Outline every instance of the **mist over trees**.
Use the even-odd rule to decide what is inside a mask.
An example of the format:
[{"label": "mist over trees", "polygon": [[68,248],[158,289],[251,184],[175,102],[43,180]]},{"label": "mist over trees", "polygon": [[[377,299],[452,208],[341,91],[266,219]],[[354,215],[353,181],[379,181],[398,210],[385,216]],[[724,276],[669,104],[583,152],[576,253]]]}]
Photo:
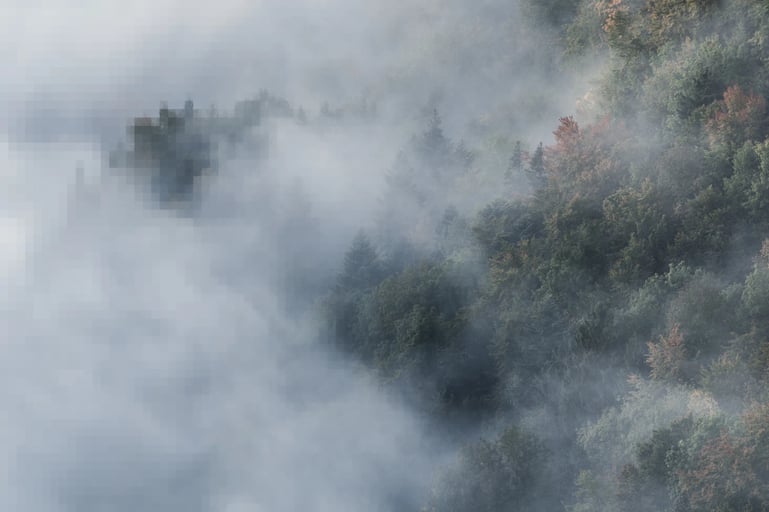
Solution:
[{"label": "mist over trees", "polygon": [[[228,104],[201,86],[202,101],[173,87],[153,115],[126,114],[127,131],[106,138],[97,172],[84,178],[81,166],[64,222],[50,206],[45,227],[17,304],[0,313],[9,325],[35,320],[36,308],[65,311],[62,332],[82,360],[67,357],[47,326],[30,337],[79,370],[43,381],[46,390],[68,382],[68,403],[79,403],[89,371],[107,383],[88,424],[99,424],[101,406],[121,417],[140,410],[139,434],[74,428],[72,452],[60,448],[71,438],[45,434],[66,457],[30,461],[18,492],[30,510],[177,510],[409,510],[425,512],[569,511],[759,512],[769,510],[769,63],[769,5],[759,0],[570,0],[373,2],[365,6],[341,0],[337,7],[304,4],[305,17],[293,18],[278,7],[270,15],[292,26],[253,37],[286,42],[259,56],[264,84],[251,75],[221,86]],[[48,391],[37,390],[41,398],[20,413],[13,430],[21,432],[36,418],[56,417]],[[35,130],[45,116],[33,109],[16,140],[48,139],[56,129]],[[11,366],[30,357],[15,341],[7,350],[9,390],[23,382]],[[62,481],[36,505],[30,489],[39,486],[38,467]],[[323,32],[323,18],[359,48]],[[129,469],[127,477],[105,456],[112,448]],[[88,478],[63,479],[69,468],[86,467]]]},{"label": "mist over trees", "polygon": [[[760,277],[765,269],[768,210],[761,205],[762,146],[767,137],[765,41],[769,11],[762,2],[583,2],[534,6],[525,10],[531,18],[556,25],[565,67],[601,55],[607,67],[591,93],[590,114],[564,115],[553,128],[554,142],[512,145],[505,181],[528,182],[529,195],[501,194],[486,206],[451,211],[444,220],[463,227],[453,249],[446,251],[433,230],[432,250],[410,253],[406,260],[394,248],[392,237],[365,243],[369,262],[377,261],[381,278],[353,291],[345,283],[346,267],[325,305],[332,339],[386,378],[397,374],[433,415],[484,432],[480,441],[469,440],[455,463],[444,469],[425,510],[766,510],[769,485],[766,444],[760,433],[767,390]],[[424,204],[440,209],[451,194],[435,180],[429,184],[439,198],[432,199],[415,184],[432,176],[400,155],[394,164],[400,173],[397,198],[420,206],[408,210],[400,236],[435,217]],[[431,164],[433,172],[467,171],[445,159]],[[446,143],[430,144],[425,134],[413,141],[450,156]],[[465,162],[484,161],[483,148],[472,147]],[[360,248],[361,234],[348,252],[347,264]],[[438,275],[446,275],[453,286],[435,285]],[[436,133],[434,117],[424,134]]]}]

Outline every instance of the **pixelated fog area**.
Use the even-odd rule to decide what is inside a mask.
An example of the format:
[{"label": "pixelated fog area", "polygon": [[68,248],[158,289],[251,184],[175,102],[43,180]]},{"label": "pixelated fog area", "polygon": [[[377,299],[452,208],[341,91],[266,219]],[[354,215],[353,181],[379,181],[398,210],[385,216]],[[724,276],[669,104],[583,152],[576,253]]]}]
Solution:
[{"label": "pixelated fog area", "polygon": [[[0,82],[0,290],[0,408],[5,414],[0,426],[0,509],[36,512],[382,510],[417,509],[429,493],[436,468],[457,448],[424,425],[425,420],[351,354],[342,355],[319,340],[319,305],[335,284],[357,230],[371,230],[383,208],[388,173],[427,125],[427,142],[450,155],[452,172],[469,174],[448,184],[425,164],[428,201],[391,201],[384,232],[402,229],[430,249],[436,231],[431,223],[448,211],[460,221],[499,193],[508,156],[504,140],[489,153],[489,173],[477,172],[462,136],[483,147],[497,130],[550,139],[553,119],[573,97],[556,93],[561,84],[536,72],[547,30],[521,27],[514,8],[497,1],[474,2],[317,0],[78,2],[8,0],[0,4],[0,61],[9,71]],[[508,50],[496,51],[501,34]]]},{"label": "pixelated fog area", "polygon": [[[108,10],[18,8],[11,10],[28,24],[32,34],[15,33],[26,73],[6,84],[2,96],[5,118],[1,156],[0,257],[2,344],[0,351],[0,406],[5,412],[0,433],[4,461],[0,486],[0,509],[42,511],[214,510],[389,510],[413,501],[423,490],[428,470],[419,421],[357,367],[318,344],[310,308],[334,275],[342,250],[375,205],[370,193],[382,177],[356,173],[390,148],[370,149],[371,126],[351,144],[349,134],[306,129],[299,110],[254,87],[243,102],[222,103],[219,111],[195,105],[179,82],[193,83],[200,63],[180,67],[181,79],[170,84],[141,75],[158,71],[151,40],[163,31],[130,28],[151,19],[130,7],[125,27]],[[206,83],[200,96],[213,98],[217,83]],[[133,57],[117,67],[110,50]],[[126,83],[149,85],[140,93],[126,93]],[[73,41],[66,41],[67,27],[74,29]],[[66,40],[63,49],[49,46]]]},{"label": "pixelated fog area", "polygon": [[[0,404],[7,414],[0,432],[5,460],[0,506],[9,510],[296,510],[385,509],[412,498],[424,482],[418,477],[422,453],[418,423],[363,373],[317,344],[306,311],[322,282],[312,282],[318,266],[327,270],[336,250],[329,237],[345,236],[344,229],[322,232],[312,220],[335,212],[328,205],[313,213],[311,194],[296,173],[279,174],[297,161],[274,136],[269,157],[247,154],[267,148],[267,142],[252,134],[255,146],[233,154],[217,147],[214,167],[214,143],[194,138],[216,137],[200,127],[174,140],[179,146],[169,150],[167,137],[176,112],[163,121],[163,111],[157,119],[128,121],[129,128],[162,140],[109,151],[94,143],[52,142],[3,143],[2,275],[2,322],[5,327],[0,376]],[[308,137],[307,148],[324,146]]]}]

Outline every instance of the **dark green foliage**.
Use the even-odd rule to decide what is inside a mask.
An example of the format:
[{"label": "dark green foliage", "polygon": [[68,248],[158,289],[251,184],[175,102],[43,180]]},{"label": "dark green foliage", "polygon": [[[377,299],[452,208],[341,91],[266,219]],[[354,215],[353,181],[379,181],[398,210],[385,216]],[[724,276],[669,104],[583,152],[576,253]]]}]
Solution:
[{"label": "dark green foliage", "polygon": [[535,189],[542,188],[546,183],[546,177],[544,161],[544,149],[541,141],[532,155],[527,172],[529,178]]},{"label": "dark green foliage", "polygon": [[464,449],[455,465],[444,472],[425,512],[497,512],[503,510],[528,510],[538,506],[545,510],[558,505],[552,494],[547,494],[548,453],[540,441],[533,435],[512,426],[503,432],[498,439],[491,441],[482,440]]},{"label": "dark green foliage", "polygon": [[580,4],[579,0],[525,0],[522,4],[523,10],[536,22],[540,24],[545,23],[557,27],[561,27],[569,23],[575,16]]},{"label": "dark green foliage", "polygon": [[598,302],[593,304],[590,310],[580,319],[576,322],[575,337],[576,344],[586,350],[595,351],[600,351],[606,349],[611,344],[612,340],[610,329],[612,325],[612,315],[613,311],[609,305],[603,302]]},{"label": "dark green foliage", "polygon": [[710,186],[718,183],[718,179],[708,172],[709,168],[707,160],[702,148],[688,144],[675,144],[664,151],[655,162],[656,170],[654,182],[657,189],[667,204],[671,205],[675,202],[679,203],[693,197],[699,192]]},{"label": "dark green foliage", "polygon": [[361,233],[355,239],[345,258],[344,267],[335,290],[324,302],[325,319],[328,335],[337,346],[359,357],[383,378],[412,386],[412,397],[421,402],[435,414],[451,415],[472,411],[482,411],[493,407],[496,373],[487,348],[467,338],[468,318],[466,310],[476,284],[461,267],[447,263],[441,264],[426,262],[409,265],[393,274],[385,273],[388,266],[381,261],[367,237]]},{"label": "dark green foliage", "polygon": [[190,199],[197,179],[206,171],[216,168],[214,149],[216,138],[228,135],[211,119],[196,117],[192,102],[188,100],[183,111],[172,111],[165,105],[161,106],[157,119],[147,118],[136,118],[128,130],[133,148],[130,152],[114,151],[110,154],[110,168],[131,168],[141,179],[147,179],[147,183],[155,197],[162,205]]},{"label": "dark green foliage", "polygon": [[734,215],[740,215],[756,229],[765,230],[769,224],[769,171],[769,144],[765,141],[759,144],[748,141],[734,153],[732,164],[733,172],[725,181],[725,190],[734,211]]},{"label": "dark green foliage", "polygon": [[754,372],[739,353],[739,348],[746,348],[744,339],[733,343],[734,347],[726,351],[702,371],[701,382],[702,388],[713,395],[723,410],[731,414],[738,412],[751,402],[760,399],[760,391],[762,387],[755,377]]},{"label": "dark green foliage", "polygon": [[498,201],[489,205],[482,210],[473,229],[474,234],[483,249],[490,255],[498,254],[508,249],[512,249],[519,242],[541,236],[544,232],[544,221],[526,202],[512,202]]},{"label": "dark green foliage", "polygon": [[525,165],[524,159],[525,155],[522,149],[521,141],[516,141],[514,146],[513,153],[510,159],[508,167],[505,173],[505,182],[509,185],[515,185],[525,171],[528,172],[528,168]]},{"label": "dark green foliage", "polygon": [[374,356],[379,366],[390,374],[403,365],[414,364],[420,355],[425,356],[461,333],[462,328],[461,309],[464,304],[462,289],[453,282],[447,269],[426,264],[406,269],[403,273],[385,279],[375,290],[372,297],[375,312],[371,324],[372,335],[379,341]]},{"label": "dark green foliage", "polygon": [[345,255],[343,270],[338,277],[336,289],[326,301],[324,309],[326,324],[326,334],[334,344],[347,351],[360,352],[368,331],[366,309],[366,300],[370,289],[376,286],[385,277],[383,264],[368,237],[361,231],[355,237],[350,248]]},{"label": "dark green foliage", "polygon": [[373,245],[366,234],[361,230],[354,239],[350,248],[345,254],[343,270],[338,279],[339,286],[349,290],[364,290],[376,285],[380,281],[383,276],[383,266]]},{"label": "dark green foliage", "polygon": [[582,1],[579,5],[578,11],[572,23],[569,24],[565,33],[565,52],[567,56],[574,58],[585,54],[592,50],[599,49],[606,46],[606,39],[602,28],[603,20],[600,10],[591,2],[586,2]]},{"label": "dark green foliage", "polygon": [[675,257],[691,261],[698,264],[718,263],[721,255],[727,250],[733,228],[734,219],[730,216],[729,207],[722,191],[711,185],[700,192],[693,198],[680,205],[679,210],[681,226],[676,234],[672,252]]},{"label": "dark green foliage", "polygon": [[619,190],[605,199],[603,204],[604,216],[609,225],[609,235],[612,239],[621,240],[624,246],[620,251],[610,270],[611,276],[620,282],[636,283],[656,273],[663,271],[667,258],[668,247],[672,243],[675,226],[673,222],[674,215],[663,192],[649,180],[644,180],[639,187],[627,187]]},{"label": "dark green foliage", "polygon": [[681,325],[687,351],[693,356],[706,357],[720,351],[730,338],[732,331],[740,326],[736,322],[739,296],[731,292],[732,290],[708,274],[699,274],[673,297],[668,308],[668,325]]},{"label": "dark green foliage", "polygon": [[682,460],[685,456],[680,445],[693,431],[693,421],[690,416],[673,423],[668,427],[654,431],[650,439],[638,444],[636,448],[637,464],[627,464],[620,473],[617,486],[617,496],[620,510],[633,512],[670,510],[673,504],[671,498],[676,472],[682,464]]},{"label": "dark green foliage", "polygon": [[682,456],[680,443],[691,434],[694,424],[692,417],[688,416],[680,420],[674,422],[668,427],[654,431],[651,438],[647,441],[640,443],[637,447],[637,457],[639,473],[642,477],[660,485],[664,485],[671,480],[679,466]]},{"label": "dark green foliage", "polygon": [[756,265],[754,271],[746,277],[745,287],[742,296],[743,305],[750,319],[758,325],[763,325],[769,318],[769,269],[764,265]]},{"label": "dark green foliage", "polygon": [[[608,258],[612,254],[611,238],[605,233],[602,212],[587,201],[577,198],[552,213],[546,222],[547,238],[554,250],[552,257],[552,270],[558,271],[558,267],[567,267],[573,273],[583,271],[592,278],[597,278],[607,271],[609,262]],[[554,281],[550,284],[554,289],[562,287]]]}]

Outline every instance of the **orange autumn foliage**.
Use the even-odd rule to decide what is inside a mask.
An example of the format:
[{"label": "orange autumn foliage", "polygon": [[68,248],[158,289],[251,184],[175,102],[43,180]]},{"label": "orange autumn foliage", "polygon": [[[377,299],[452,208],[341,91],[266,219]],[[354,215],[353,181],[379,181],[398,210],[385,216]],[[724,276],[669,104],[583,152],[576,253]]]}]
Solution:
[{"label": "orange autumn foliage", "polygon": [[748,140],[758,141],[763,138],[766,126],[766,100],[762,95],[751,92],[747,93],[738,85],[732,85],[724,92],[723,99],[715,102],[711,108],[711,114],[705,126],[711,146],[723,145],[738,147]]}]

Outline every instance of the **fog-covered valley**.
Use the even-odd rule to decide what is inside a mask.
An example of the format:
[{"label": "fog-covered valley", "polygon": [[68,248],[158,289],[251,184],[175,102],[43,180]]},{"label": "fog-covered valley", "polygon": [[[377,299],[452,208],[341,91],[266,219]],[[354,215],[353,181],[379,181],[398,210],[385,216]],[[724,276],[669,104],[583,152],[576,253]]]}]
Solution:
[{"label": "fog-covered valley", "polygon": [[762,511],[769,507],[768,377],[769,255],[767,75],[769,9],[758,1],[534,0],[366,1],[332,0],[117,3],[11,2],[0,5],[0,59],[7,74],[0,87],[0,315],[4,334],[0,352],[0,445],[6,461],[0,481],[0,509],[31,511],[228,511],[362,510],[444,512],[524,510],[605,511]]}]

